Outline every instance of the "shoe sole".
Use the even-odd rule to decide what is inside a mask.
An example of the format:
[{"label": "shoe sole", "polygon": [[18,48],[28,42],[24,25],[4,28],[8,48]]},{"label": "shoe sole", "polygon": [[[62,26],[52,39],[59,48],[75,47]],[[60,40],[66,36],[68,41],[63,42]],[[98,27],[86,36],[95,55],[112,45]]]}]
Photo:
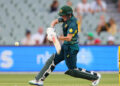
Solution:
[{"label": "shoe sole", "polygon": [[90,85],[93,86],[98,86],[98,85],[100,82],[101,78],[101,74],[100,73],[99,82],[97,85]]},{"label": "shoe sole", "polygon": [[43,86],[43,85],[34,84],[30,82],[28,83],[31,85]]}]

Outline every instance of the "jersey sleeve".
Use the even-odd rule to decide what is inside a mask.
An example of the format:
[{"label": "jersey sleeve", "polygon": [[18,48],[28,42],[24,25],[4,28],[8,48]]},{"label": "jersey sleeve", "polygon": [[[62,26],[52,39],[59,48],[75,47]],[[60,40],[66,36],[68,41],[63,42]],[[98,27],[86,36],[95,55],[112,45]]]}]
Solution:
[{"label": "jersey sleeve", "polygon": [[60,18],[58,18],[58,22],[63,22],[63,20],[60,16]]}]

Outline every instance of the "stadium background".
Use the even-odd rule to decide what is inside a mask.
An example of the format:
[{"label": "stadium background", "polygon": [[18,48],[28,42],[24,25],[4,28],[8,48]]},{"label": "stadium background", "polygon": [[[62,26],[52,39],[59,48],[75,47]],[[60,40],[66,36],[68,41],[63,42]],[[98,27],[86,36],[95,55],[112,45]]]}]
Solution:
[{"label": "stadium background", "polygon": [[[58,17],[57,13],[59,12],[59,8],[67,3],[67,0],[58,0],[58,7],[57,11],[53,12],[50,12],[50,5],[52,4],[53,0],[47,0],[49,1],[43,0],[4,0],[0,0],[0,45],[14,45],[15,42],[19,42],[22,46],[21,41],[25,36],[26,29],[31,31],[31,35],[35,34],[38,30],[39,27],[42,27],[44,31],[43,32],[45,35],[46,33],[46,28],[50,27],[50,25],[51,21]],[[119,45],[120,43],[120,35],[119,37],[120,31],[120,14],[117,10],[118,5],[117,0],[103,0],[106,2],[107,6],[107,12],[97,12],[93,14],[89,14],[83,17],[81,22],[81,32],[79,32],[79,43],[82,45],[84,45],[86,40],[87,40],[87,34],[90,32],[92,32],[94,36],[95,39],[98,39],[102,42],[99,44],[103,45],[107,45],[107,43],[109,36],[113,36],[115,44]],[[113,18],[115,21],[116,26],[117,24],[117,29],[115,34],[110,34],[110,33],[106,31],[102,32],[100,35],[97,34],[96,29],[98,25],[100,22],[100,16],[104,16],[105,18],[105,22],[108,22],[110,18]],[[71,0],[72,4],[72,8],[74,9],[76,8],[78,3],[82,1],[80,0]],[[56,30],[60,35],[61,29],[61,25],[57,25],[56,28],[58,30]],[[94,0],[88,0],[88,3],[92,3]],[[73,13],[76,15],[76,12]],[[41,44],[44,45],[45,45],[45,43]],[[112,2],[114,1],[115,3]]]},{"label": "stadium background", "polygon": [[[7,83],[6,80],[2,80],[6,75],[6,79],[7,77],[9,83],[9,73],[12,72],[37,72],[41,69],[45,62],[49,57],[52,53],[55,53],[55,49],[54,46],[50,46],[45,44],[44,43],[37,46],[13,46],[16,45],[22,45],[21,41],[25,36],[26,30],[30,30],[32,34],[35,34],[38,30],[39,27],[42,27],[44,31],[43,34],[45,34],[46,28],[50,27],[50,22],[56,18],[58,18],[57,14],[59,10],[55,12],[51,13],[49,12],[51,3],[54,1],[52,0],[0,0],[0,72],[3,73],[8,73],[8,75],[0,74],[1,77],[0,80],[1,81],[0,86],[10,86],[8,82],[8,85],[3,83]],[[117,73],[118,73],[119,68],[118,59],[120,55],[119,52],[118,46],[116,46],[120,44],[120,14],[117,10],[118,5],[117,0],[103,0],[106,2],[107,6],[107,12],[100,12],[92,14],[87,15],[82,18],[81,27],[79,34],[79,38],[80,50],[78,57],[78,61],[77,63],[79,67],[81,67],[85,68],[89,70],[99,71],[103,71],[106,72],[111,71],[112,75],[111,74],[109,78],[113,78],[113,76]],[[116,34],[113,35],[106,31],[107,32],[102,32],[101,35],[97,35],[96,29],[99,23],[101,14],[105,16],[105,20],[107,23],[111,17],[115,20],[117,26],[117,30]],[[85,42],[87,40],[87,36],[88,32],[93,33],[95,39],[100,39],[101,41],[100,45],[86,45]],[[64,62],[60,63],[55,70],[55,71],[59,72],[63,72],[67,69]],[[110,36],[114,37],[114,45],[107,45],[108,37]],[[80,0],[71,0],[73,10],[78,5],[76,4],[82,1]],[[64,5],[66,4],[67,0],[58,0],[59,4],[59,8]],[[61,25],[57,25],[55,28],[59,29],[55,31],[59,34],[61,34]],[[118,79],[115,79],[115,84],[111,85],[112,86],[117,86],[118,84],[117,83]],[[11,84],[11,86],[24,86],[23,84],[19,85]],[[88,0],[89,3],[91,3],[95,0]],[[14,76],[16,77],[20,75],[15,75],[14,74],[10,77]],[[107,85],[100,85],[103,86],[110,86],[110,85],[105,84]],[[53,86],[58,86],[56,85],[50,85]],[[108,79],[108,75],[107,77],[106,81]],[[31,79],[31,77],[28,78]]]}]

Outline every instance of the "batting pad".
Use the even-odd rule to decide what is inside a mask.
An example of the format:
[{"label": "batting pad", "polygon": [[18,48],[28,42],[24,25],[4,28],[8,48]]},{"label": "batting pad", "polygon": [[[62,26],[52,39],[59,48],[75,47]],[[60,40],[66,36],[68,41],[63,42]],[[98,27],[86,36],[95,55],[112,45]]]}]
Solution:
[{"label": "batting pad", "polygon": [[53,54],[47,61],[43,68],[42,69],[35,78],[37,79],[35,80],[39,80],[39,79],[43,81],[44,81],[45,78],[54,70],[55,66],[54,61],[55,55]]},{"label": "batting pad", "polygon": [[89,80],[97,80],[98,78],[97,73],[91,72],[92,71],[87,71],[84,69],[81,68],[77,69],[70,69],[64,73],[66,74],[77,78],[81,78]]}]

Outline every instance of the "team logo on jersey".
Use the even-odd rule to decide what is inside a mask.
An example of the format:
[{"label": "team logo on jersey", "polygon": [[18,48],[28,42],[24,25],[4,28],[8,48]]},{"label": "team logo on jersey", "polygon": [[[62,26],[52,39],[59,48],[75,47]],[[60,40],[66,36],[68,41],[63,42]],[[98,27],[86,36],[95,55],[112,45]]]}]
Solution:
[{"label": "team logo on jersey", "polygon": [[64,27],[67,28],[68,25],[66,23]]},{"label": "team logo on jersey", "polygon": [[72,27],[69,31],[69,32],[73,32],[73,31]]}]

